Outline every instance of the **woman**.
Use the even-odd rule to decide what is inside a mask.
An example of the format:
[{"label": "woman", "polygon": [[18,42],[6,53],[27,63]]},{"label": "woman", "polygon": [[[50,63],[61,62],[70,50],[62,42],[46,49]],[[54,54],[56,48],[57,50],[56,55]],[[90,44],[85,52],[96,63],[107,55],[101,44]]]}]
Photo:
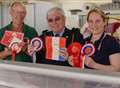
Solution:
[{"label": "woman", "polygon": [[106,35],[105,31],[104,33],[106,24],[106,18],[105,13],[98,8],[94,8],[96,9],[93,9],[89,11],[87,16],[87,20],[89,27],[90,30],[92,34],[89,38],[86,39],[86,42],[90,42],[93,43],[96,49],[96,50],[93,56],[91,57],[87,57],[86,55],[85,61],[85,65],[89,68],[97,69],[99,70],[116,71],[120,71],[120,47],[117,41],[112,37],[108,35]]}]

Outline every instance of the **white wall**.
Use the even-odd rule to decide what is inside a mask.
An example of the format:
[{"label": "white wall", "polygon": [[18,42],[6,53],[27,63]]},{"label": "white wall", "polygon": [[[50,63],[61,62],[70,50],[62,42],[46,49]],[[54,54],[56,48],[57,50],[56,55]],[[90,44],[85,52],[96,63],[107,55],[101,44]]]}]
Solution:
[{"label": "white wall", "polygon": [[[11,17],[9,12],[11,11],[9,11],[10,9],[8,4],[4,5],[2,5],[2,9],[0,10],[2,10],[0,14],[1,16],[0,15],[1,19],[1,27],[3,27],[10,23],[11,21]],[[25,19],[25,23],[29,24],[30,26],[34,27],[34,12],[33,5],[31,4],[27,5],[26,4],[27,14],[27,15]]]},{"label": "white wall", "polygon": [[9,23],[10,23],[11,19],[9,12],[9,7],[6,3],[6,5],[2,5],[2,9],[0,10],[2,10],[1,15],[1,25],[2,27]]},{"label": "white wall", "polygon": [[61,6],[58,4],[56,4],[48,2],[38,2],[40,3],[36,3],[35,6],[35,27],[38,31],[40,35],[42,31],[46,29],[48,29],[48,25],[46,19],[47,11],[51,8],[57,6]]},{"label": "white wall", "polygon": [[[60,4],[58,4],[47,2],[41,2],[37,3],[31,3],[26,5],[27,14],[25,18],[25,23],[35,28],[40,35],[42,31],[48,29],[48,26],[46,21],[46,17],[47,11],[51,8],[56,6],[60,6]],[[5,26],[10,23],[11,19],[11,17],[9,13],[9,5],[8,4],[4,5],[2,7],[2,12],[0,13],[0,17],[3,17],[1,18],[0,19],[2,22],[0,26],[1,27]]]},{"label": "white wall", "polygon": [[30,4],[26,5],[26,7],[27,13],[25,19],[25,23],[33,27],[35,27],[35,23],[34,20],[35,16],[34,11],[34,4]]},{"label": "white wall", "polygon": [[67,15],[66,18],[66,25],[69,29],[73,29],[71,28],[75,27],[79,28],[79,16],[77,15]]}]

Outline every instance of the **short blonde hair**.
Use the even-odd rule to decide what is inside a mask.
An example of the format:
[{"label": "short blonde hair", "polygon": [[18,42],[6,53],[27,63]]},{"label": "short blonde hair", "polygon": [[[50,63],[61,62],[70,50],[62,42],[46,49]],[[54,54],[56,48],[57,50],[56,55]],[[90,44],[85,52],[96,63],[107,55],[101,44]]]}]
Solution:
[{"label": "short blonde hair", "polygon": [[23,2],[19,1],[15,1],[11,3],[10,7],[11,9],[16,6],[19,5],[23,6],[25,9],[25,6]]}]

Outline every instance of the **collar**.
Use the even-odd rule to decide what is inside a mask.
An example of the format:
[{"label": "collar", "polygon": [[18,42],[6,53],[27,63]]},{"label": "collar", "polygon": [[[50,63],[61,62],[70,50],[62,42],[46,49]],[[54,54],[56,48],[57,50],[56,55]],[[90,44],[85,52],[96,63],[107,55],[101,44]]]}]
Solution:
[{"label": "collar", "polygon": [[[101,42],[101,41],[106,34],[104,33],[106,32],[104,32],[99,39],[94,42]],[[85,41],[90,42],[92,41],[90,41],[92,37],[92,33],[88,38],[85,39]]]},{"label": "collar", "polygon": [[62,31],[59,33],[55,33],[53,32],[54,35],[59,34],[59,36],[62,36],[64,33],[65,29],[64,27],[63,31]]},{"label": "collar", "polygon": [[[7,27],[7,30],[12,30],[13,26],[11,21],[10,23]],[[23,32],[25,28],[25,24],[23,22]]]},{"label": "collar", "polygon": [[94,42],[101,42],[104,38],[106,34],[105,35],[105,31],[98,40]]},{"label": "collar", "polygon": [[11,30],[13,26],[11,21],[9,25],[8,23],[7,30]]}]

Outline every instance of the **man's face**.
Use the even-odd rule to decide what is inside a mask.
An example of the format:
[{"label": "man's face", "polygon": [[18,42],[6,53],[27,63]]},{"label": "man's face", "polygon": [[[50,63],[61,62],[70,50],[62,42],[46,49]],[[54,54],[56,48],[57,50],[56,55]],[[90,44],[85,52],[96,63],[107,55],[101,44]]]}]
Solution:
[{"label": "man's face", "polygon": [[56,33],[62,32],[64,30],[65,22],[65,17],[58,11],[51,11],[48,15],[47,19],[48,23],[49,26],[52,31]]},{"label": "man's face", "polygon": [[11,13],[10,11],[11,14],[13,23],[15,23],[19,25],[20,24],[22,24],[26,15],[26,11],[24,7],[21,5],[16,5],[18,6],[13,6],[11,9]]}]

